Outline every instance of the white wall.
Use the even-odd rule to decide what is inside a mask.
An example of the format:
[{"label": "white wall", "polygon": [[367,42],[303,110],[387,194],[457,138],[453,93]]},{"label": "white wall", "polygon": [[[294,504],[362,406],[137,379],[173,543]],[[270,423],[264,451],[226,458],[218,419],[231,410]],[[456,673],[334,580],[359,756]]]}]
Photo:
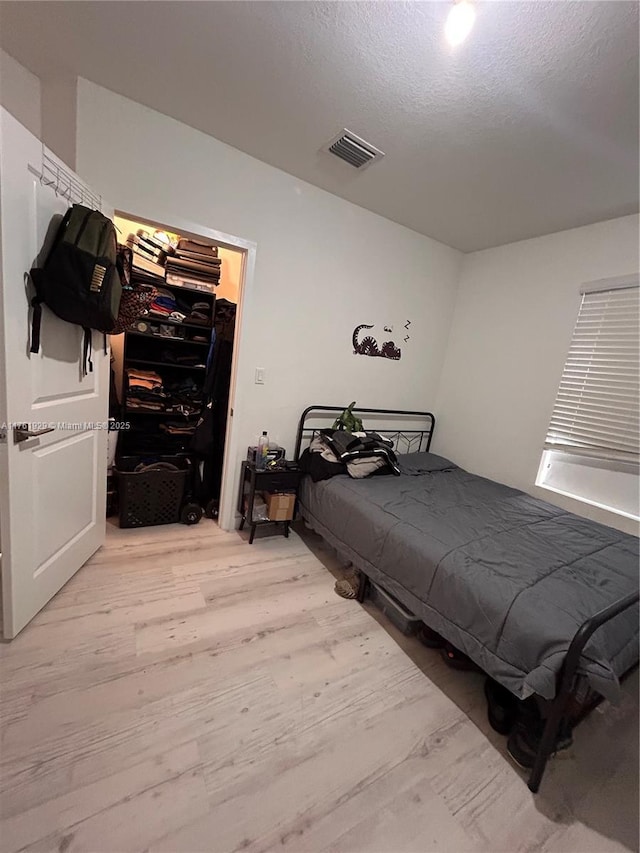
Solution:
[{"label": "white wall", "polygon": [[0,103],[22,124],[32,133],[40,139],[61,159],[74,170],[75,167],[76,119],[76,100],[77,78],[70,75],[42,80],[4,51],[0,50]]},{"label": "white wall", "polygon": [[[253,291],[245,316],[242,356],[238,365],[240,397],[235,400],[241,442],[236,463],[238,469],[242,451],[264,428],[292,454],[297,420],[302,409],[309,404],[346,404],[355,399],[366,406],[400,408],[433,408],[451,320],[461,257],[460,253],[303,182],[161,114],[81,79],[78,86],[77,171],[114,206],[131,214],[170,224],[178,218],[257,242],[257,258]],[[394,324],[393,339],[403,347],[400,362],[354,355],[350,337],[355,326],[362,323]],[[255,367],[266,369],[266,385],[254,385]],[[409,343],[403,344],[405,320],[411,320]],[[380,340],[388,340],[381,328],[373,330]]]},{"label": "white wall", "polygon": [[582,283],[638,272],[639,216],[630,216],[468,255],[464,257],[454,319],[436,405],[439,421],[433,449],[473,472],[507,483],[580,514],[635,533],[638,525],[617,515],[534,486],[549,421],[579,307]]},{"label": "white wall", "polygon": [[76,164],[76,128],[77,106],[77,77],[69,75],[65,77],[43,78],[41,82],[42,86],[42,101],[41,112],[42,138],[46,145],[65,163],[74,171]]},{"label": "white wall", "polygon": [[33,74],[4,51],[0,50],[0,104],[6,108],[15,118],[37,137],[41,139],[41,88],[39,78]]}]

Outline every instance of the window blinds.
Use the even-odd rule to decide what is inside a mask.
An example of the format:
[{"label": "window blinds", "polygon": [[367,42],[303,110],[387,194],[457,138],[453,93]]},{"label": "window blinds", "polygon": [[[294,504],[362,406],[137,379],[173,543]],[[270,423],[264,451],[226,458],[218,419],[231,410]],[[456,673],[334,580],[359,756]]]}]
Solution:
[{"label": "window blinds", "polygon": [[639,356],[640,290],[637,285],[583,293],[581,306],[555,404],[544,448],[613,461],[629,461],[637,464],[639,459]]}]

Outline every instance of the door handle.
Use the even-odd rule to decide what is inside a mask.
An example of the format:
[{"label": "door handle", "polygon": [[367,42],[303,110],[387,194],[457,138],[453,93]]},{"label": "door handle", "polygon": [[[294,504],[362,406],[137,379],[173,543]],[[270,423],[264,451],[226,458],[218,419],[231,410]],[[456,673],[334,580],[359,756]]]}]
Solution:
[{"label": "door handle", "polygon": [[31,431],[28,424],[21,424],[21,425],[13,427],[13,436],[14,444],[18,444],[31,438],[40,436],[54,431],[54,427]]}]

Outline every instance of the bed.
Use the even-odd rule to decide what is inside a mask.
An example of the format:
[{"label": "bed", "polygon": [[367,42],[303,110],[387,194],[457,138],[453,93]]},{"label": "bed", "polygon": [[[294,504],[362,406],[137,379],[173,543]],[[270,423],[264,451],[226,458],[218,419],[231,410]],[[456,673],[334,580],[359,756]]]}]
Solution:
[{"label": "bed", "polygon": [[[343,474],[315,484],[305,476],[299,494],[301,514],[310,526],[363,573],[363,584],[373,580],[519,698],[535,694],[552,701],[545,737],[528,786],[536,792],[570,694],[581,676],[599,694],[616,702],[620,678],[638,662],[638,538],[580,517],[514,489],[469,473],[429,451],[436,419],[431,413],[357,409],[366,426],[395,440],[401,476],[376,476],[356,481]],[[326,427],[341,407],[311,406],[301,415],[295,457],[321,426]]]}]

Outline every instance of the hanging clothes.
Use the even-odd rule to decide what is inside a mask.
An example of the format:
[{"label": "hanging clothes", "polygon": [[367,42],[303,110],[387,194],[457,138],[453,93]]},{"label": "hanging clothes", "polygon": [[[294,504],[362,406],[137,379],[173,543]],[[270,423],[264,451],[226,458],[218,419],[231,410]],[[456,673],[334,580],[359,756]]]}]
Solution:
[{"label": "hanging clothes", "polygon": [[216,300],[214,324],[214,338],[207,362],[209,366],[204,383],[205,406],[197,424],[191,447],[204,461],[201,480],[202,501],[219,500],[221,484],[230,390],[236,311],[236,305],[225,299]]}]

